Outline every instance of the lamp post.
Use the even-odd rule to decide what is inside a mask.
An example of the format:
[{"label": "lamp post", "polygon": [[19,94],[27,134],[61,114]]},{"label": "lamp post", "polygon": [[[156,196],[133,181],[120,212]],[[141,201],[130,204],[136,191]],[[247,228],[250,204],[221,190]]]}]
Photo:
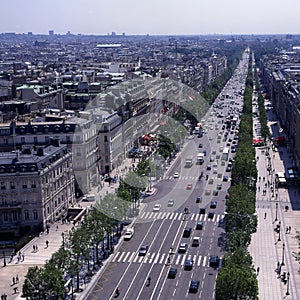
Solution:
[{"label": "lamp post", "polygon": [[285,265],[284,260],[285,244],[283,242],[283,248],[282,257],[282,261],[281,265],[284,266]]},{"label": "lamp post", "polygon": [[278,203],[276,203],[276,212],[275,221],[278,221]]},{"label": "lamp post", "polygon": [[281,226],[281,222],[279,220],[278,231],[278,241],[281,241],[280,234],[281,227],[280,229]]},{"label": "lamp post", "polygon": [[6,265],[6,261],[5,250],[3,250],[3,256],[4,260],[3,264],[4,268]]},{"label": "lamp post", "polygon": [[287,288],[286,295],[290,295],[289,290],[289,286],[290,274],[288,271],[287,276]]}]

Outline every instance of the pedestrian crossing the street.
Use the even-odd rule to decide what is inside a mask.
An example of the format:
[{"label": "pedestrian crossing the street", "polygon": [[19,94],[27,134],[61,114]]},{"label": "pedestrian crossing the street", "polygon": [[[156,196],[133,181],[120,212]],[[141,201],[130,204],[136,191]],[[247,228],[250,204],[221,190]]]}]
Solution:
[{"label": "pedestrian crossing the street", "polygon": [[[129,263],[152,264],[168,264],[169,253],[154,253],[148,252],[146,256],[141,256],[136,252],[123,252],[119,251],[115,253],[112,262],[117,263]],[[209,266],[208,265],[209,260],[207,256],[203,255],[191,255],[191,257],[194,262],[194,266],[203,267]],[[189,255],[187,254],[178,254],[176,253],[172,256],[170,264],[174,265],[183,266],[186,260]]]},{"label": "pedestrian crossing the street", "polygon": [[226,214],[214,214],[212,218],[208,218],[208,214],[198,214],[192,213],[188,214],[176,212],[157,212],[147,211],[142,213],[139,217],[141,219],[154,219],[175,220],[184,220],[201,221],[218,222],[223,219],[224,219],[225,215]]}]

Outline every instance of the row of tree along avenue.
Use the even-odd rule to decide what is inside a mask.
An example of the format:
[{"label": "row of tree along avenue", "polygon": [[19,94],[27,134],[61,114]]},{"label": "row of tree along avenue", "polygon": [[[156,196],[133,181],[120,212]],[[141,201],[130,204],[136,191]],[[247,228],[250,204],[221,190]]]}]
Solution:
[{"label": "row of tree along avenue", "polygon": [[257,224],[257,220],[255,212],[255,197],[257,172],[255,160],[255,151],[252,145],[253,134],[252,113],[253,72],[251,63],[249,63],[248,73],[244,95],[244,102],[243,111],[239,128],[239,142],[235,160],[233,165],[232,176],[232,184],[230,190],[229,197],[226,203],[226,218],[225,222],[226,240],[226,252],[222,267],[218,274],[216,285],[216,300],[235,299],[258,299],[258,285],[255,270],[253,266],[252,258],[247,249],[251,240],[251,234],[256,233]]}]

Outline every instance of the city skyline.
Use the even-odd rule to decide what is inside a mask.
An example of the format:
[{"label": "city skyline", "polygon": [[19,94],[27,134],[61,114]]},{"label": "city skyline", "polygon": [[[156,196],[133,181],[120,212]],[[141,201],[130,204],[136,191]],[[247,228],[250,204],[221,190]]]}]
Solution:
[{"label": "city skyline", "polygon": [[299,34],[300,21],[297,15],[300,9],[300,2],[295,0],[280,1],[276,0],[266,0],[262,2],[256,0],[245,2],[234,0],[228,0],[225,5],[223,1],[215,0],[212,4],[202,0],[190,0],[186,2],[181,0],[147,1],[128,0],[126,1],[114,0],[102,3],[98,0],[74,1],[67,0],[63,1],[53,0],[36,1],[32,0],[26,1],[26,6],[22,0],[11,0],[2,3],[2,21],[0,27],[0,32],[8,32],[42,34],[48,34],[49,30],[53,30],[55,34],[64,34],[68,32],[75,34],[86,34],[105,35],[114,32],[120,36],[123,32],[127,35],[142,35],[146,34],[155,35],[213,34]]}]

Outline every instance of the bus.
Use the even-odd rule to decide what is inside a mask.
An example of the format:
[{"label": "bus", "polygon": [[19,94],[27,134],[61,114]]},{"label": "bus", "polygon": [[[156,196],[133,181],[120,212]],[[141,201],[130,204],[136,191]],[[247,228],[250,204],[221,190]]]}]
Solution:
[{"label": "bus", "polygon": [[222,160],[225,161],[223,160],[227,161],[229,157],[229,148],[227,147],[226,146],[223,150],[221,160]]}]

